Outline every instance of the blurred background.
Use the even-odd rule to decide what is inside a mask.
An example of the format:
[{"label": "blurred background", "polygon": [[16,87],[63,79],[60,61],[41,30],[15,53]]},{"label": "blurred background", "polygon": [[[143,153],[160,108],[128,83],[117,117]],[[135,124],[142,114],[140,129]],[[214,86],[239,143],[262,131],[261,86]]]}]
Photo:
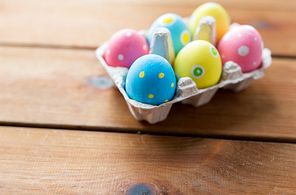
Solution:
[{"label": "blurred background", "polygon": [[[176,13],[183,17],[190,16],[197,7],[208,1],[202,0],[188,0],[184,1],[172,0],[128,0],[124,1],[120,0],[43,0],[0,0],[0,43],[5,44],[20,44],[41,45],[74,47],[95,48],[110,38],[112,34],[123,28],[131,28],[137,30],[144,29],[148,29],[155,19],[161,15],[167,13]],[[258,29],[265,41],[265,47],[272,49],[273,55],[290,56],[295,54],[296,46],[296,40],[293,32],[296,27],[296,1],[285,0],[272,2],[265,0],[261,1],[253,0],[242,0],[238,1],[226,0],[219,0],[215,1],[220,4],[226,9],[230,16],[232,21],[242,24],[249,24]],[[281,48],[286,48],[284,52]]]}]

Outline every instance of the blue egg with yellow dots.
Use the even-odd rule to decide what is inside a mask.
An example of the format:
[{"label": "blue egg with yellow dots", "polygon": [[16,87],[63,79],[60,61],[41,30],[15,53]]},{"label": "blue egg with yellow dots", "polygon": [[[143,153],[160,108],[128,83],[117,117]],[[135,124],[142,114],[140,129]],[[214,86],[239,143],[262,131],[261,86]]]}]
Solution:
[{"label": "blue egg with yellow dots", "polygon": [[167,102],[171,100],[174,96],[176,88],[176,79],[175,74],[172,67],[168,61],[164,58],[158,55],[153,54],[149,54],[140,57],[132,64],[127,74],[125,87],[127,95],[132,99],[144,103],[154,105],[159,105]]},{"label": "blue egg with yellow dots", "polygon": [[151,43],[153,36],[153,34],[157,28],[162,27],[166,28],[170,31],[174,48],[175,52],[175,55],[188,43],[191,41],[191,34],[188,27],[187,26],[183,20],[182,17],[176,14],[170,13],[168,13],[163,15],[156,19],[150,28],[148,34],[148,39],[149,43]]}]

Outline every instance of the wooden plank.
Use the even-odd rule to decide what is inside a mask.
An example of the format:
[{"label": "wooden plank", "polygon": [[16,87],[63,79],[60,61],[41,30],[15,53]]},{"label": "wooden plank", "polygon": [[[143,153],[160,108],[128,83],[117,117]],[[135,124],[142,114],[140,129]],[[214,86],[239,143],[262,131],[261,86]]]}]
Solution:
[{"label": "wooden plank", "polygon": [[0,52],[0,118],[1,124],[17,125],[40,126],[111,131],[124,131],[141,132],[161,134],[171,134],[199,136],[265,140],[296,141],[296,96],[295,92],[296,74],[295,59],[275,59],[270,67],[265,72],[267,76],[253,82],[248,89],[238,93],[225,90],[219,90],[210,103],[204,106],[197,108],[180,104],[174,104],[166,121],[153,125],[143,122],[136,121],[130,113],[126,104],[118,89],[114,87],[106,88],[99,88],[103,85],[96,79],[101,78],[106,84],[109,80],[106,72],[95,57],[94,51],[78,50],[1,47]]},{"label": "wooden plank", "polygon": [[140,194],[144,193],[152,194],[293,194],[296,190],[296,144],[236,141],[217,139],[205,139],[185,137],[175,137],[114,133],[85,132],[22,128],[0,127],[0,185],[1,194]]},{"label": "wooden plank", "polygon": [[[44,45],[49,45],[75,47],[89,47],[93,48],[98,46],[103,42],[108,40],[112,34],[121,29],[126,28],[132,28],[137,30],[144,29],[148,29],[154,20],[162,14],[170,12],[179,14],[183,17],[191,15],[195,8],[206,1],[196,0],[177,1],[177,0],[167,1],[137,1],[133,0],[125,1],[100,1],[88,0],[84,1],[54,0],[47,1],[29,0],[24,1],[16,0],[0,0],[0,6],[1,10],[0,15],[4,19],[0,21],[0,29],[0,44],[4,45],[9,44]],[[225,6],[233,22],[244,24],[250,24],[255,26],[260,32],[265,42],[265,46],[271,49],[275,55],[296,55],[296,39],[294,35],[294,29],[296,29],[296,19],[295,15],[296,5],[295,1],[286,0],[284,1],[266,1],[245,0],[234,3],[230,0],[222,0],[217,2]]]}]

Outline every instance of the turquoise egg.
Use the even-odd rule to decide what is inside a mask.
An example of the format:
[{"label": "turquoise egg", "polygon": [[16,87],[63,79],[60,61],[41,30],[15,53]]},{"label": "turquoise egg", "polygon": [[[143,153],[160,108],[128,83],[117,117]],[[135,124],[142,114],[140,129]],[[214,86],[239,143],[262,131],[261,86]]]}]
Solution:
[{"label": "turquoise egg", "polygon": [[191,34],[188,27],[187,26],[183,20],[179,15],[171,13],[168,13],[163,15],[156,19],[150,28],[148,34],[148,39],[149,43],[151,43],[153,36],[153,34],[157,28],[161,27],[165,27],[166,28],[170,31],[174,48],[175,52],[175,55],[188,43],[191,41]]},{"label": "turquoise egg", "polygon": [[125,87],[127,95],[132,99],[140,102],[153,105],[158,105],[170,101],[174,96],[176,88],[176,78],[172,67],[168,61],[164,58],[158,55],[153,54],[149,54],[143,56],[139,58],[133,63],[128,72],[126,78],[126,83]]}]

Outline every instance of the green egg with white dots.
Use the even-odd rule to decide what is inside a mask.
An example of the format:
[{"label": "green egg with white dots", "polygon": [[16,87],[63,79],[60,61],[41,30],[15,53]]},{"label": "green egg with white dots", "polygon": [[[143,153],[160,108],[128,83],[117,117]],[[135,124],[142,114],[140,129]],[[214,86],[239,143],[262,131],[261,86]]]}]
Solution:
[{"label": "green egg with white dots", "polygon": [[140,57],[132,64],[127,74],[126,79],[125,88],[127,95],[132,99],[144,103],[154,105],[159,105],[167,102],[173,99],[175,93],[176,87],[176,79],[175,74],[171,65],[166,59],[158,55],[153,54],[149,54]]},{"label": "green egg with white dots", "polygon": [[222,71],[222,64],[220,56],[218,50],[210,43],[206,41],[200,40],[196,40],[188,44],[180,51],[176,57],[173,68],[175,72],[180,78],[185,77],[190,77],[196,84],[197,88],[201,89],[209,87],[215,85],[220,79]]}]

